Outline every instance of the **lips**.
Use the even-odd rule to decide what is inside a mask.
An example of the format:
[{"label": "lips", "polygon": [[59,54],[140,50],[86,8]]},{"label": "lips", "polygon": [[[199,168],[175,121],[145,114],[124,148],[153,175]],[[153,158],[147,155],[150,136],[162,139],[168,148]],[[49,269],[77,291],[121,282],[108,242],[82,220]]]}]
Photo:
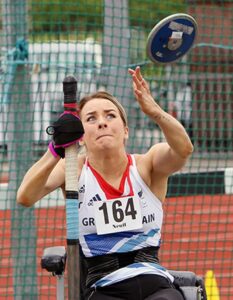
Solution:
[{"label": "lips", "polygon": [[98,136],[96,140],[97,140],[104,137],[111,137],[111,135],[106,135],[108,134],[104,135]]}]

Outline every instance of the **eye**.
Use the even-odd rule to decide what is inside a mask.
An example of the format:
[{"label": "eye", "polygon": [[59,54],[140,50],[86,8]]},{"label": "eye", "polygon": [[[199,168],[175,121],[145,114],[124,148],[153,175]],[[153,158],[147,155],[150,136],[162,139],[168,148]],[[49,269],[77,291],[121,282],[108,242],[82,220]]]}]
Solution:
[{"label": "eye", "polygon": [[116,118],[116,117],[114,113],[108,113],[107,115],[107,119],[111,119]]},{"label": "eye", "polygon": [[95,117],[93,116],[89,116],[86,120],[87,122],[91,122],[95,121]]}]

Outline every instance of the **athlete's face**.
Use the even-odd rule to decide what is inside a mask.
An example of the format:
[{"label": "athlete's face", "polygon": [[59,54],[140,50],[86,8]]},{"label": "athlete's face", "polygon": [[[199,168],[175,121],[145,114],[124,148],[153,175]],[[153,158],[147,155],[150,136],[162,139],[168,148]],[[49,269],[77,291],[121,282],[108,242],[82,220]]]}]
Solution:
[{"label": "athlete's face", "polygon": [[124,147],[125,141],[128,137],[128,127],[125,126],[119,112],[118,108],[110,101],[106,99],[94,98],[87,102],[82,109],[80,116],[84,127],[85,132],[83,140],[86,146],[88,151],[101,150],[111,149],[115,147]]}]

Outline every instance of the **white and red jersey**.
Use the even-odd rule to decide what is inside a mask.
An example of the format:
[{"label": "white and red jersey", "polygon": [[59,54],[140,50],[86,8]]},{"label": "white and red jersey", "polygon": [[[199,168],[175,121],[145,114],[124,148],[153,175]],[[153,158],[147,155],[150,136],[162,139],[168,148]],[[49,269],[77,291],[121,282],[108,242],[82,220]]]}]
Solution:
[{"label": "white and red jersey", "polygon": [[[88,160],[84,163],[79,182],[79,199],[80,203],[79,212],[79,239],[82,250],[85,257],[96,257],[116,253],[123,253],[137,250],[149,247],[160,247],[161,229],[163,218],[163,211],[161,202],[150,190],[137,171],[135,159],[133,155],[128,155],[128,165],[122,177],[119,189],[116,189],[110,185],[89,165]],[[174,279],[167,270],[157,263],[152,263],[145,261],[133,263],[113,271],[95,282],[92,287],[111,285],[117,282],[143,274],[156,274],[167,278],[173,282]],[[111,201],[119,202],[121,206],[116,208],[116,217],[120,219],[119,226],[123,226],[116,232],[112,232],[105,234],[98,234],[95,207],[100,207],[100,212],[98,218],[102,217],[101,223],[104,228],[105,225],[102,220],[109,221],[107,209],[105,215],[101,215],[103,206],[106,208]],[[140,215],[141,228],[133,230],[127,230],[127,222],[125,222],[126,217],[134,217]],[[124,207],[124,201],[129,202]],[[122,202],[114,199],[122,199]],[[138,215],[138,210],[142,211]],[[106,229],[100,228],[101,231]]]},{"label": "white and red jersey", "polygon": [[[127,252],[136,250],[151,246],[157,247],[160,245],[161,229],[163,218],[163,211],[161,201],[151,192],[149,188],[142,179],[137,170],[135,160],[133,155],[128,155],[128,165],[124,173],[118,190],[109,185],[89,164],[87,159],[84,165],[79,180],[79,238],[83,253],[87,257],[102,255],[106,254]],[[95,220],[95,211],[94,206],[118,198],[126,199],[132,196],[134,200],[140,204],[141,212],[141,221],[142,225],[140,229],[125,231],[123,227],[123,231],[98,235]],[[118,226],[124,226],[124,222]]]}]

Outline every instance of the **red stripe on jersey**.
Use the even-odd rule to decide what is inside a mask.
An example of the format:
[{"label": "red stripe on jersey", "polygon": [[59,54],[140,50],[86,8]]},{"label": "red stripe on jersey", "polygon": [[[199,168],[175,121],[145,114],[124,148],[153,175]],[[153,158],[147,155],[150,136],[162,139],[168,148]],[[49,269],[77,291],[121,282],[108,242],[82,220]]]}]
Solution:
[{"label": "red stripe on jersey", "polygon": [[130,155],[128,153],[127,157],[128,159],[128,163],[126,168],[122,176],[120,183],[119,188],[117,189],[108,183],[91,165],[88,161],[87,163],[98,182],[101,188],[104,192],[106,196],[107,199],[114,199],[120,197],[124,194],[125,184],[127,180],[128,186],[129,184],[130,191],[128,195],[123,195],[126,196],[132,196],[133,194],[133,190],[132,185],[129,174],[129,168],[131,164],[132,166],[132,159]]}]

